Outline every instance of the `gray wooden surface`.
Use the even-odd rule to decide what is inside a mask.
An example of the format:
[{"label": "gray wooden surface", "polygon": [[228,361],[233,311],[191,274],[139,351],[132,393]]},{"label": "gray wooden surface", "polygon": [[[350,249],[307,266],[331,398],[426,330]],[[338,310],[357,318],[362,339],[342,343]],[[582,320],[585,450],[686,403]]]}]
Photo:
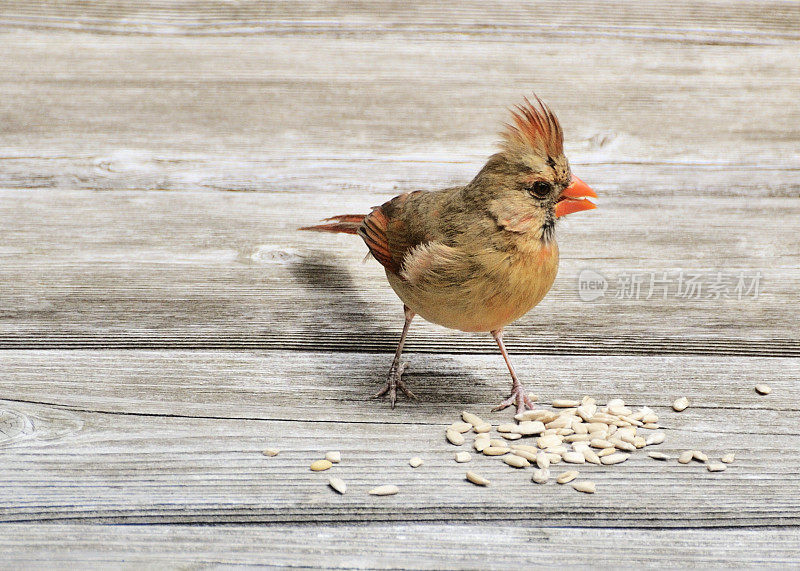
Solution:
[{"label": "gray wooden surface", "polygon": [[[800,4],[788,2],[485,3],[209,2],[41,2],[10,0],[0,4],[0,533],[1,567],[50,567],[55,560],[84,566],[189,567],[233,564],[342,567],[489,568],[527,565],[784,566],[800,560],[799,318],[800,192]],[[556,285],[541,305],[506,332],[517,369],[542,402],[587,394],[651,406],[662,416],[668,454],[699,447],[714,456],[736,450],[738,460],[722,474],[638,455],[619,467],[580,467],[599,487],[593,496],[529,482],[530,475],[482,457],[469,465],[494,481],[486,490],[467,484],[442,431],[465,408],[500,423],[511,413],[488,413],[508,389],[507,373],[489,338],[415,322],[410,336],[407,379],[421,402],[366,401],[383,381],[402,321],[401,307],[358,238],[298,233],[296,227],[339,212],[361,212],[402,191],[465,183],[492,150],[506,108],[534,90],[555,108],[564,126],[572,169],[601,194],[599,210],[570,217],[558,230],[563,259]],[[758,297],[617,299],[612,290],[625,275],[761,275]],[[605,275],[612,289],[601,300],[580,301],[577,277],[586,269]],[[329,473],[311,473],[307,465],[330,449],[341,450],[344,460]],[[324,485],[331,472],[349,481],[349,494],[338,497]],[[397,483],[402,493],[384,499],[365,492],[380,483]],[[678,415],[668,405],[685,394],[693,405]],[[758,381],[774,387],[766,398],[752,391]],[[259,454],[268,445],[284,450],[274,459]],[[427,460],[419,470],[406,465],[412,454]]]}]

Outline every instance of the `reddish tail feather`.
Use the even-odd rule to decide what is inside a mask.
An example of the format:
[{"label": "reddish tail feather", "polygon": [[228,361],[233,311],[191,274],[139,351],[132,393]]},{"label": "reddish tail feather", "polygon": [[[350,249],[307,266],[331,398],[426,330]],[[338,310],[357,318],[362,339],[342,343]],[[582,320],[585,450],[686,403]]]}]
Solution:
[{"label": "reddish tail feather", "polygon": [[303,230],[338,233],[357,234],[358,229],[366,215],[359,214],[357,215],[340,215],[325,219],[323,221],[333,223],[302,227],[299,230]]}]

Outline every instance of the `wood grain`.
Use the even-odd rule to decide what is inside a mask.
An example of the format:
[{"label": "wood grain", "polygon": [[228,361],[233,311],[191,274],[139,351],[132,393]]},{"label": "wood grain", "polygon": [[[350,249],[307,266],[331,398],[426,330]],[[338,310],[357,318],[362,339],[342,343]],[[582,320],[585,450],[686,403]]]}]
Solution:
[{"label": "wood grain", "polygon": [[367,34],[374,36],[393,34],[453,37],[490,35],[497,40],[521,39],[533,34],[554,37],[577,34],[584,36],[614,36],[679,41],[773,42],[798,39],[797,30],[790,25],[798,16],[798,8],[792,3],[773,1],[684,1],[600,2],[591,0],[573,3],[567,9],[555,0],[526,4],[501,1],[488,4],[472,0],[455,4],[439,1],[409,6],[389,0],[367,3],[356,3],[304,1],[287,3],[266,3],[255,0],[224,2],[197,0],[164,4],[156,1],[108,0],[86,4],[75,0],[43,4],[28,0],[11,0],[4,3],[0,21],[4,26],[37,29],[63,29],[109,33],[168,35],[292,34],[329,35]]},{"label": "wood grain", "polygon": [[[660,447],[674,458],[683,449],[701,448],[714,458],[732,448],[738,459],[726,472],[713,474],[700,464],[661,463],[638,453],[623,465],[611,467],[580,466],[582,477],[596,481],[599,492],[589,497],[557,483],[539,487],[530,481],[530,470],[514,470],[495,458],[478,457],[467,467],[453,462],[454,447],[443,441],[444,426],[421,428],[408,421],[388,426],[375,423],[298,423],[154,417],[81,413],[17,403],[4,403],[12,413],[25,415],[39,430],[4,446],[0,518],[2,522],[167,523],[220,523],[246,522],[312,524],[332,522],[448,522],[529,521],[534,509],[539,525],[649,528],[795,526],[799,525],[798,486],[791,476],[799,469],[792,453],[800,444],[798,435],[769,435],[758,453],[748,448],[753,435],[670,430],[669,443]],[[310,472],[309,465],[330,449],[342,450],[344,462],[325,474]],[[387,499],[367,496],[368,489],[385,482],[399,485],[402,493]],[[476,470],[493,481],[488,489],[477,488],[463,479],[466,468]],[[340,497],[326,485],[331,474],[348,481],[348,494]],[[259,450],[276,445],[284,451],[275,458],[264,458]],[[414,470],[406,463],[413,454],[425,458],[424,468]],[[718,418],[731,424],[734,415]]]},{"label": "wood grain", "polygon": [[800,555],[796,529],[659,530],[544,528],[527,523],[482,525],[469,523],[423,524],[398,524],[306,526],[271,525],[187,526],[44,525],[6,524],[0,527],[0,549],[9,565],[48,569],[54,560],[84,565],[140,566],[144,565],[193,566],[260,565],[347,568],[396,568],[400,560],[405,568],[428,569],[480,567],[484,569],[506,569],[510,566],[540,566],[548,562],[574,566],[595,566],[603,553],[612,553],[615,563],[621,566],[666,567],[725,567],[733,563],[744,566],[767,567],[792,566]]},{"label": "wood grain", "polygon": [[[0,186],[26,188],[156,189],[210,189],[281,192],[307,190],[333,196],[349,189],[386,193],[466,182],[492,151],[507,108],[535,90],[555,108],[565,128],[568,155],[578,173],[607,195],[652,195],[797,196],[799,109],[791,104],[800,84],[795,41],[755,46],[649,42],[642,39],[522,34],[502,43],[491,33],[461,42],[432,37],[341,37],[322,34],[203,37],[140,37],[9,29],[3,36],[4,57],[0,62],[0,95],[3,102]],[[797,29],[800,13],[775,21]],[[663,25],[661,10],[649,13],[654,25]],[[779,11],[800,12],[793,4],[782,2]],[[592,3],[599,19],[606,9]],[[725,11],[711,4],[715,19]],[[758,5],[745,11],[764,13]]]},{"label": "wood grain", "polygon": [[[510,378],[500,355],[457,355],[417,354],[408,356],[407,380],[422,402],[401,401],[394,411],[383,402],[368,399],[384,381],[392,358],[381,354],[277,351],[58,350],[34,351],[0,351],[0,364],[4,371],[0,392],[6,400],[66,407],[78,411],[117,414],[311,422],[412,423],[445,426],[466,407],[474,407],[483,414],[493,407],[510,388]],[[677,421],[698,422],[713,432],[735,432],[799,434],[793,420],[800,410],[794,391],[800,372],[800,360],[793,358],[673,357],[577,357],[514,355],[514,363],[525,384],[546,403],[555,398],[578,398],[587,393],[602,399],[621,397],[632,403],[667,410],[677,396],[688,396],[693,406],[673,419]],[[768,397],[759,397],[752,387],[763,382],[775,389]],[[750,412],[763,420],[743,429]],[[498,423],[509,416],[508,411],[491,417]],[[741,417],[734,425],[727,425],[729,415]]]},{"label": "wood grain", "polygon": [[[360,263],[367,250],[359,238],[300,232],[296,228],[330,213],[365,210],[383,198],[344,194],[324,199],[310,192],[234,194],[191,192],[169,193],[5,190],[0,215],[7,219],[2,274],[7,285],[0,293],[3,318],[0,322],[0,346],[12,348],[146,347],[393,351],[402,321],[400,305],[376,262]],[[509,345],[513,351],[555,354],[705,354],[797,357],[800,351],[796,325],[800,317],[794,300],[800,275],[793,261],[800,250],[800,206],[791,199],[765,198],[749,201],[746,209],[738,198],[609,199],[600,209],[566,224],[559,233],[562,252],[560,275],[551,293],[534,311],[508,329]],[[761,275],[760,295],[713,300],[705,289],[698,300],[676,297],[678,273],[703,273],[706,284],[721,271],[733,281],[738,274]],[[495,353],[491,337],[450,331],[418,321],[413,325],[408,350]],[[578,275],[587,267],[608,277],[608,296],[587,304],[578,295]],[[618,299],[620,277],[635,272],[645,277],[639,299]],[[660,277],[666,271],[673,280],[667,300],[657,288],[647,300],[648,276]],[[692,213],[713,208],[721,217],[712,225],[692,217]],[[784,225],[771,224],[774,218],[787,219]]]},{"label": "wood grain", "polygon": [[[555,561],[571,566],[792,566],[800,555],[798,341],[800,115],[799,4],[775,1],[506,2],[402,3],[104,0],[100,2],[7,0],[0,5],[0,416],[0,547],[8,566],[50,568],[57,560],[84,566],[174,566],[250,565],[411,568],[531,566]],[[386,372],[403,316],[376,263],[359,263],[365,249],[357,239],[299,233],[297,227],[339,212],[361,212],[400,192],[466,183],[491,153],[507,107],[534,91],[553,105],[565,127],[570,164],[601,194],[601,207],[560,227],[561,274],[550,296],[506,335],[519,372],[541,399],[588,394],[655,406],[665,422],[667,453],[698,447],[715,456],[734,449],[738,459],[724,474],[636,456],[620,467],[580,469],[599,484],[595,496],[529,482],[530,474],[481,457],[472,462],[494,482],[488,490],[468,485],[441,432],[466,407],[498,422],[511,414],[485,412],[508,391],[507,373],[490,340],[415,322],[410,336],[407,379],[422,402],[366,403]],[[578,299],[577,278],[584,268],[604,274],[612,287],[621,275],[669,272],[760,273],[762,289],[755,299]],[[350,493],[337,497],[307,465],[333,447],[341,450]],[[366,489],[391,480],[402,487],[395,498],[370,498]],[[680,415],[668,408],[676,396],[688,396],[693,405]],[[268,444],[284,448],[275,459],[259,454]],[[774,387],[766,398],[752,391],[757,381]],[[417,471],[405,463],[415,453],[427,460]]]},{"label": "wood grain", "polygon": [[[422,402],[403,402],[393,411],[384,402],[364,401],[385,374],[386,359],[372,355],[274,353],[111,351],[3,351],[4,436],[0,474],[0,521],[61,521],[153,523],[424,521],[527,521],[531,515],[518,504],[536,506],[538,525],[653,528],[799,525],[800,516],[797,481],[800,412],[791,394],[799,373],[797,359],[603,358],[519,358],[519,371],[541,370],[541,380],[531,384],[546,402],[555,397],[589,394],[599,397],[622,396],[635,405],[652,405],[661,416],[668,442],[658,448],[674,457],[683,449],[702,449],[713,457],[735,450],[738,459],[725,473],[711,474],[700,464],[657,463],[640,452],[624,464],[612,467],[580,466],[581,474],[596,481],[600,492],[588,497],[556,484],[542,487],[530,483],[530,470],[516,471],[495,459],[478,457],[469,465],[494,481],[489,489],[479,489],[463,480],[465,467],[452,461],[455,448],[443,439],[444,428],[466,407],[496,424],[511,418],[512,412],[488,413],[509,387],[499,359],[475,356],[466,372],[461,364],[433,356],[415,358],[407,378]],[[312,473],[307,467],[328,450],[341,450],[344,460],[329,473]],[[389,499],[365,495],[371,486],[390,482],[400,485],[403,493]],[[344,477],[351,490],[343,497],[325,486],[330,473]],[[676,395],[688,395],[693,406],[678,415],[668,405]],[[768,397],[756,395],[753,383],[768,381],[775,391]],[[278,457],[266,458],[259,452],[269,445],[284,450]],[[414,454],[427,462],[415,471],[406,462]]]}]

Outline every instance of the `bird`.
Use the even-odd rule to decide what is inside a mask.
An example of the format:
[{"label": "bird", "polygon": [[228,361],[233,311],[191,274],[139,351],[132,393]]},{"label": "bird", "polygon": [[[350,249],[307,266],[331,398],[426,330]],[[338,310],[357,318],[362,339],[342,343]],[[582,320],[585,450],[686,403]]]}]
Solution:
[{"label": "bird", "polygon": [[418,399],[401,378],[407,365],[400,360],[411,322],[418,315],[431,323],[466,332],[489,332],[493,336],[512,378],[511,394],[492,410],[516,406],[517,414],[534,407],[533,401],[516,374],[503,341],[504,328],[534,308],[552,288],[558,270],[559,252],[555,234],[557,218],[597,207],[590,199],[599,197],[589,186],[573,174],[563,148],[563,130],[554,112],[536,94],[509,109],[511,117],[503,126],[499,148],[467,185],[403,193],[372,209],[369,214],[348,214],[333,216],[303,230],[359,235],[366,244],[370,255],[384,267],[388,282],[403,304],[405,321],[385,385],[374,397],[388,396],[394,409],[398,390],[411,399]]}]

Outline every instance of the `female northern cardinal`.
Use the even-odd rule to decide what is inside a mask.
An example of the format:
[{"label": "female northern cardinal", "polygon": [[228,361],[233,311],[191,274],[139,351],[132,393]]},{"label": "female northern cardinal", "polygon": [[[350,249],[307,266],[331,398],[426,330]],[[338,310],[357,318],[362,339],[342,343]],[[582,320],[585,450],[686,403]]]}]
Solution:
[{"label": "female northern cardinal", "polygon": [[411,398],[416,398],[400,379],[406,365],[399,360],[411,321],[416,314],[434,323],[468,332],[490,331],[496,341],[512,376],[512,393],[494,411],[516,404],[518,412],[533,407],[511,364],[502,339],[503,327],[524,315],[541,301],[553,284],[557,271],[559,254],[554,235],[556,217],[597,207],[586,197],[598,197],[584,182],[573,176],[563,150],[563,133],[555,114],[535,95],[536,106],[527,99],[511,111],[514,125],[506,123],[500,152],[493,154],[469,185],[434,191],[417,191],[397,196],[366,215],[341,215],[326,219],[326,223],[301,229],[360,235],[374,258],[384,266],[390,285],[404,303],[405,322],[386,385],[376,396],[388,394],[394,408],[398,388]]}]

